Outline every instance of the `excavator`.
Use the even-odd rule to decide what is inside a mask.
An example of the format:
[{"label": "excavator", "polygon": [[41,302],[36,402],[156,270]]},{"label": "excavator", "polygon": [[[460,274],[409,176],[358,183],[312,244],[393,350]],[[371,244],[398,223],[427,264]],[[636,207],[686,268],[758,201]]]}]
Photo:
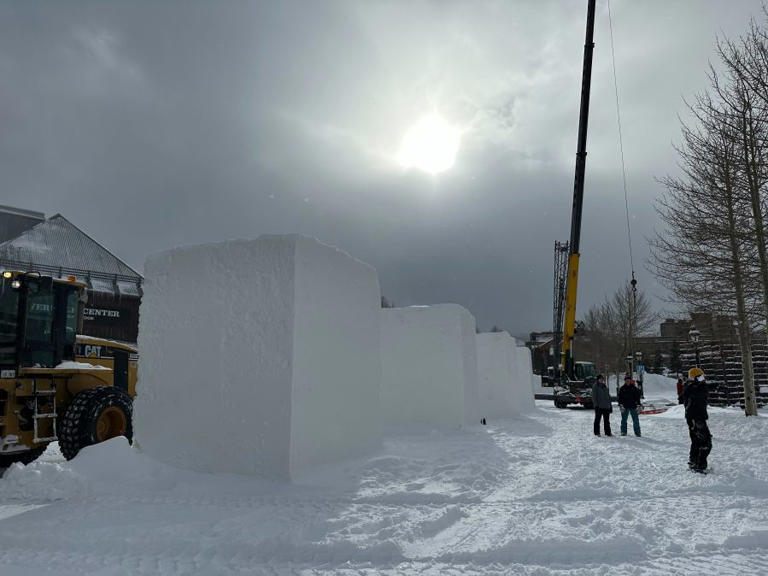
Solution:
[{"label": "excavator", "polygon": [[584,49],[579,123],[570,237],[569,242],[555,242],[553,343],[555,359],[561,361],[554,371],[554,405],[559,408],[564,408],[571,404],[580,404],[587,408],[592,408],[591,388],[597,375],[594,363],[574,360],[573,348],[576,331],[576,307],[580,252],[580,238],[586,162],[586,147],[590,97],[595,11],[595,0],[588,0],[586,35]]},{"label": "excavator", "polygon": [[118,436],[132,437],[132,407],[137,375],[137,350],[127,344],[80,335],[86,298],[86,285],[75,278],[60,279],[24,271],[7,270],[0,272],[0,468],[17,461],[29,462],[41,454],[49,443],[57,440],[64,458],[71,459],[84,447]]}]

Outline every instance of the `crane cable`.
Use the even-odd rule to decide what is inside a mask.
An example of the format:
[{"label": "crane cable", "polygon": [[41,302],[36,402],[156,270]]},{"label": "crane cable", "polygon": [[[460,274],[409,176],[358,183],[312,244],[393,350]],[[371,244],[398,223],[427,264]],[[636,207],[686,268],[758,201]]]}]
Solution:
[{"label": "crane cable", "polygon": [[635,275],[632,244],[630,217],[628,205],[628,192],[624,152],[617,78],[613,28],[610,0],[607,0],[613,75],[615,96],[616,112],[618,130],[623,189],[624,193],[628,243],[631,275],[632,298],[630,316],[630,350],[634,349],[634,343],[633,338],[636,325],[636,304],[637,282]]}]

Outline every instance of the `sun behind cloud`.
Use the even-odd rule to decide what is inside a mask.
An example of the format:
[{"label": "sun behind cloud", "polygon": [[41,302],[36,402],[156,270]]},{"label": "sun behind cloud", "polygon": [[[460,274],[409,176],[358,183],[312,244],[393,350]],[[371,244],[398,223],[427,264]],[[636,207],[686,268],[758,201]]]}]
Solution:
[{"label": "sun behind cloud", "polygon": [[397,157],[398,162],[405,169],[415,168],[433,175],[448,170],[454,165],[460,142],[461,134],[460,130],[446,121],[435,112],[422,117],[419,121],[408,129],[403,138]]}]

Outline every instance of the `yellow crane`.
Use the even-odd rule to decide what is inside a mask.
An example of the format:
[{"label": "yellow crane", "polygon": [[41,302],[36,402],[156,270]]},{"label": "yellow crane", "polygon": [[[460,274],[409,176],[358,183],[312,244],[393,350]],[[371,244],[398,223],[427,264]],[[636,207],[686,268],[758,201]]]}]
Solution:
[{"label": "yellow crane", "polygon": [[566,244],[555,242],[555,305],[553,337],[555,361],[560,360],[560,368],[556,370],[555,405],[563,407],[570,403],[578,403],[591,407],[591,395],[587,394],[590,379],[596,376],[594,363],[584,362],[575,363],[573,356],[573,343],[576,330],[576,312],[580,251],[580,238],[586,162],[586,146],[590,97],[595,11],[595,0],[588,0],[586,33],[584,49],[580,108],[570,240]]}]

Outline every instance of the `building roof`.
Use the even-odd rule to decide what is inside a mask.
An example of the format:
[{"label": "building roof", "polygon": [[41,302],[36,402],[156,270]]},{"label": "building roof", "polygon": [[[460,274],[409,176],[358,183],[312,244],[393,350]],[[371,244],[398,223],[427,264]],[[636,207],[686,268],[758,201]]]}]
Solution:
[{"label": "building roof", "polygon": [[44,221],[46,216],[43,213],[6,206],[0,205],[0,243],[16,237],[23,232]]},{"label": "building roof", "polygon": [[37,271],[55,276],[75,275],[81,280],[88,282],[94,290],[102,292],[116,292],[128,294],[136,294],[138,285],[143,281],[141,275],[61,215],[57,214],[11,239],[0,243],[0,265],[7,268],[14,267]]}]

